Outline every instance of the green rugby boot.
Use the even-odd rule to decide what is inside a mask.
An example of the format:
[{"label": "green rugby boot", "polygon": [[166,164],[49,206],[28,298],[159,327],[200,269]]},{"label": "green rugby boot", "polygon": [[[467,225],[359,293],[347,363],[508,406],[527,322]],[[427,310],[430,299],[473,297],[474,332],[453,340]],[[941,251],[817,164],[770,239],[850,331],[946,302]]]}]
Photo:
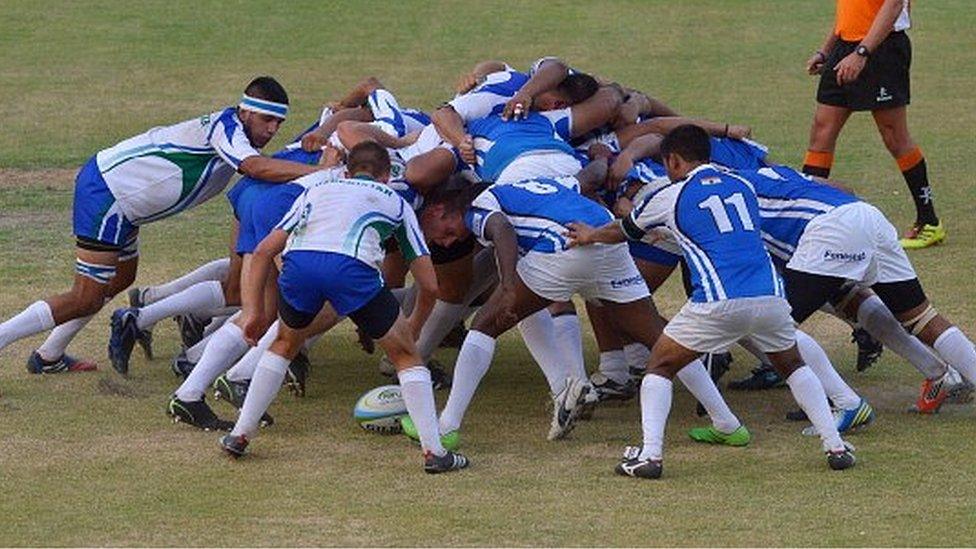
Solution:
[{"label": "green rugby boot", "polygon": [[[407,415],[400,419],[403,434],[418,444],[420,443],[419,434],[415,425],[411,418]],[[441,443],[444,448],[449,451],[455,451],[460,445],[460,434],[458,430],[455,430],[441,435]]]},{"label": "green rugby boot", "polygon": [[718,444],[739,447],[748,445],[751,440],[751,435],[744,425],[740,425],[736,430],[731,433],[726,434],[719,431],[712,426],[689,429],[689,434],[690,438],[698,442],[713,444]]}]

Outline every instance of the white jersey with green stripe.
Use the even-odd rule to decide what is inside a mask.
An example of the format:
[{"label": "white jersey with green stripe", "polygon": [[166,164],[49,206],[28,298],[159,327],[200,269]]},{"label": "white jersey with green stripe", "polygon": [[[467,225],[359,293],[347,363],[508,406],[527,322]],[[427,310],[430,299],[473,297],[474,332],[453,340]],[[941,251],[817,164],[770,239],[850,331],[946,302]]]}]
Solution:
[{"label": "white jersey with green stripe", "polygon": [[100,172],[124,215],[136,226],[168,217],[195,206],[219,194],[227,185],[245,158],[261,154],[249,142],[235,108],[232,107],[188,121],[169,126],[157,127],[99,152],[96,157]]},{"label": "white jersey with green stripe", "polygon": [[410,261],[422,255],[429,255],[417,218],[411,206],[388,185],[366,179],[352,178],[333,179],[329,172],[317,172],[294,181],[307,187],[306,191],[299,197],[277,227],[290,233],[284,254],[293,251],[314,251],[338,253],[355,258],[379,270],[385,254],[382,244],[392,235],[396,240],[406,260]]}]

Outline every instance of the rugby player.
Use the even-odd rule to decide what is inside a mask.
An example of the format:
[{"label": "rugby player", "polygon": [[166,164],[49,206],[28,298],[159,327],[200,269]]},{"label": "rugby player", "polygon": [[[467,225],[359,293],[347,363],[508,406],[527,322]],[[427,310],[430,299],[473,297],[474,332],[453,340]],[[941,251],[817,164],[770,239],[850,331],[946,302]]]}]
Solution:
[{"label": "rugby player", "polygon": [[674,182],[648,197],[626,220],[593,228],[584,223],[571,223],[569,237],[579,246],[659,237],[659,231],[666,231],[675,236],[690,267],[693,292],[687,304],[672,318],[653,347],[641,388],[643,446],[628,448],[616,469],[617,474],[649,479],[661,477],[664,429],[671,406],[673,376],[704,352],[723,352],[743,337],[749,336],[783,376],[800,406],[805,410],[819,433],[830,468],[837,470],[854,466],[854,451],[840,439],[822,384],[797,351],[796,334],[780,276],[763,244],[758,225],[759,209],[756,197],[748,183],[711,166],[708,133],[691,124],[673,129],[661,143],[661,154],[670,179]]},{"label": "rugby player", "polygon": [[140,226],[180,213],[218,195],[236,172],[271,181],[288,181],[315,171],[317,167],[263,157],[259,152],[277,132],[287,115],[288,97],[283,87],[271,77],[259,77],[248,84],[238,105],[175,125],[155,128],[98,153],[89,160],[79,173],[75,185],[73,228],[77,243],[74,284],[68,292],[35,302],[22,312],[0,325],[0,350],[17,340],[54,328],[47,340],[28,359],[28,370],[33,373],[90,370],[96,366],[65,354],[65,350],[72,339],[113,296],[127,288],[135,279],[138,262],[138,232]]}]

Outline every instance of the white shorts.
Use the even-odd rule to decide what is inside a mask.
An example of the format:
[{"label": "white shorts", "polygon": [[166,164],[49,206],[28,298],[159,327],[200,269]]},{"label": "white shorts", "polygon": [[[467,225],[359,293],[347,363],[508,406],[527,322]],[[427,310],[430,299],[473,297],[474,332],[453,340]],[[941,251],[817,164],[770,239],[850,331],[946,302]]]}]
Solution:
[{"label": "white shorts", "polygon": [[808,224],[787,267],[796,271],[842,278],[870,285],[903,281],[918,278],[905,252],[900,245],[896,229],[876,207],[863,202],[857,202],[838,207],[827,213],[818,216]]},{"label": "white shorts", "polygon": [[544,177],[553,178],[576,175],[582,168],[581,163],[573,156],[562,151],[550,150],[537,151],[520,155],[507,166],[497,177],[496,183],[509,183]]},{"label": "white shorts", "polygon": [[785,299],[773,296],[739,298],[706,303],[687,302],[665,327],[664,334],[688,349],[703,353],[718,353],[725,352],[742,338],[749,336],[762,352],[778,352],[787,350],[795,344],[795,325],[791,315],[791,307]]},{"label": "white shorts", "polygon": [[423,128],[417,140],[413,144],[397,150],[397,153],[403,162],[405,163],[415,157],[438,148],[442,148],[452,152],[453,147],[443,139],[437,131],[432,123]]},{"label": "white shorts", "polygon": [[518,260],[517,272],[525,284],[539,296],[557,302],[569,301],[575,293],[589,300],[598,299],[618,303],[628,303],[649,296],[650,293],[625,244],[602,245],[598,244],[552,253],[530,252]]}]

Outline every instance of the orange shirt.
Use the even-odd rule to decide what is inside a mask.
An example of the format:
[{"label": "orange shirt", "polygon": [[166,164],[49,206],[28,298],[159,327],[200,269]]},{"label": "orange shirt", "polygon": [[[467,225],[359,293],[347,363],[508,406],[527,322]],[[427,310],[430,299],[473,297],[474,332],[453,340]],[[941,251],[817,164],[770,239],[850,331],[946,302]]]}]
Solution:
[{"label": "orange shirt", "polygon": [[[836,0],[836,17],[835,32],[842,40],[854,42],[862,40],[868,33],[875,18],[886,0]],[[902,11],[895,23],[893,30],[898,31],[904,30],[910,27],[909,12],[910,0],[903,0],[903,6]]]}]

